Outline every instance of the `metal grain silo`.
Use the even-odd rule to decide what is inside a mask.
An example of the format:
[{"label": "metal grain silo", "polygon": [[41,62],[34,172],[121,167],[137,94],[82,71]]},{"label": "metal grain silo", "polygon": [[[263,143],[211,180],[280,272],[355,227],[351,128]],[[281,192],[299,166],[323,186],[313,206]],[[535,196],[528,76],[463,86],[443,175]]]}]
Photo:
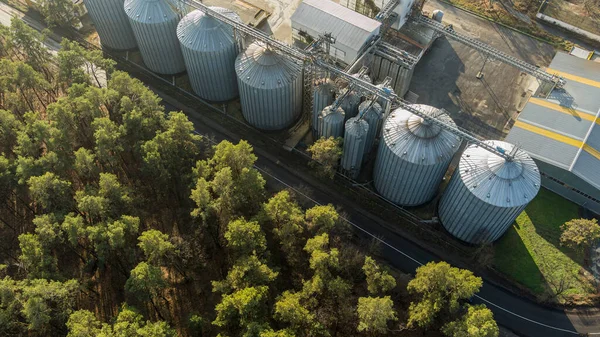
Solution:
[{"label": "metal grain silo", "polygon": [[124,0],[83,0],[89,15],[93,22],[100,38],[102,46],[118,50],[126,50],[135,48],[137,45],[135,37],[124,9]]},{"label": "metal grain silo", "polygon": [[491,146],[514,156],[512,160],[507,160],[476,145],[471,145],[465,150],[445,192],[442,196],[439,206],[439,217],[444,227],[453,235],[461,240],[474,244],[481,244],[490,243],[501,237],[527,205],[538,193],[540,186],[540,174],[536,165],[529,155],[521,149],[515,149],[514,145],[500,141],[485,141]]},{"label": "metal grain silo", "polygon": [[[356,116],[358,114],[359,106],[361,102],[361,96],[355,91],[351,91],[341,100],[340,104],[346,115],[346,119]],[[346,88],[341,91],[340,95],[345,95],[349,88]]]},{"label": "metal grain silo", "polygon": [[[238,88],[235,70],[235,61],[239,52],[238,45],[231,26],[216,19],[197,9],[185,16],[179,23],[177,27],[177,36],[179,40],[191,84],[194,92],[204,99],[211,101],[226,101],[235,98],[238,94]],[[212,10],[227,16],[234,20],[240,21],[239,16],[233,11],[218,7],[211,7]]]},{"label": "metal grain silo", "polygon": [[342,108],[338,107],[334,110],[333,106],[326,106],[321,113],[318,118],[318,134],[319,138],[323,137],[324,138],[334,137],[335,138],[342,137],[344,132],[344,126],[345,114]]},{"label": "metal grain silo", "polygon": [[236,70],[243,114],[248,123],[259,129],[268,130],[281,130],[291,125],[301,113],[302,103],[302,67],[292,59],[278,53],[259,42],[255,42],[239,55],[236,61]]},{"label": "metal grain silo", "polygon": [[[406,110],[399,108],[391,113],[384,123],[381,139],[379,145],[374,172],[374,184],[378,192],[386,198],[397,204],[405,206],[416,206],[427,202],[434,197],[453,157],[460,146],[461,140],[454,134],[426,121]],[[433,107],[422,105],[413,105],[428,115],[433,116],[449,125],[455,125],[451,118],[444,112]]]},{"label": "metal grain silo", "polygon": [[377,102],[373,103],[369,100],[368,100],[360,104],[359,108],[359,112],[363,119],[366,120],[369,126],[369,130],[365,146],[364,153],[366,154],[370,151],[374,144],[376,137],[379,132],[383,121],[384,113],[383,109]]},{"label": "metal grain silo", "polygon": [[364,150],[368,133],[368,123],[363,119],[356,117],[351,117],[345,124],[345,128],[343,148],[343,152],[341,162],[342,169],[354,180],[359,175],[361,168],[364,155]]},{"label": "metal grain silo", "polygon": [[176,74],[185,71],[185,65],[180,46],[177,37],[176,31],[180,16],[173,4],[165,0],[126,0],[124,6],[139,47],[145,65],[152,71],[161,74]]},{"label": "metal grain silo", "polygon": [[329,78],[323,78],[316,81],[315,80],[315,84],[313,100],[312,123],[312,129],[316,132],[318,128],[318,117],[325,107],[329,106],[334,102],[335,90],[335,85]]}]

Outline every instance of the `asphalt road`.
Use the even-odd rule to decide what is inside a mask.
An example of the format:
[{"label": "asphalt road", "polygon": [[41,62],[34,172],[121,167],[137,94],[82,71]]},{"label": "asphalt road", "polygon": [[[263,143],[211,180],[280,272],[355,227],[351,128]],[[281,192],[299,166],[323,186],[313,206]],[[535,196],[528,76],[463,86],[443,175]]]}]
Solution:
[{"label": "asphalt road", "polygon": [[[426,249],[386,229],[375,216],[362,209],[351,200],[332,191],[323,189],[308,176],[287,166],[272,155],[255,146],[255,152],[258,157],[256,165],[272,188],[294,188],[298,194],[305,195],[318,204],[332,204],[342,207],[347,215],[346,220],[356,228],[356,234],[366,238],[373,238],[381,242],[382,252],[388,262],[401,271],[414,274],[416,268],[427,262],[443,260],[443,256],[435,256]],[[485,303],[493,312],[498,323],[521,335],[535,337],[573,336],[578,335],[577,331],[600,335],[600,323],[600,317],[594,312],[583,315],[543,307],[515,295],[484,280],[484,285],[474,301],[476,303]],[[202,116],[200,111],[184,107],[171,98],[159,93],[164,100],[167,110],[184,110],[194,124],[198,133],[212,137],[218,141],[225,139],[236,142],[242,137],[231,133],[220,125]],[[0,23],[7,24],[7,14],[15,11],[0,2],[0,12],[6,13],[0,16]],[[25,22],[30,23],[31,18],[23,18]],[[40,24],[31,24],[37,29]]]}]

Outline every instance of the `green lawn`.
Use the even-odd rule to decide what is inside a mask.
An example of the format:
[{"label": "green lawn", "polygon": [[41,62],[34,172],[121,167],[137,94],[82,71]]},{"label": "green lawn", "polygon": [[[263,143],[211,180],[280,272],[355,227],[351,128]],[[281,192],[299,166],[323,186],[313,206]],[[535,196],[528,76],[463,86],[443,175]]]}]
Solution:
[{"label": "green lawn", "polygon": [[561,247],[559,241],[561,232],[560,227],[563,223],[578,216],[578,206],[555,194],[545,189],[541,189],[538,195],[518,218],[510,230],[495,245],[494,267],[526,287],[541,298],[561,302],[571,299],[582,299],[595,291],[590,279],[582,272],[583,254]]}]

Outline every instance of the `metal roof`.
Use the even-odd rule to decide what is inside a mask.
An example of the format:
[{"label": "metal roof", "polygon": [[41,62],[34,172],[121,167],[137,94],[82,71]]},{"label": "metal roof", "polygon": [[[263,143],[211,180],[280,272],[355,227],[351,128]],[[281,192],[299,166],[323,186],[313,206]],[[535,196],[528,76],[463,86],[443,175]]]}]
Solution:
[{"label": "metal roof", "polygon": [[287,85],[293,82],[300,76],[302,76],[302,67],[292,59],[284,55],[279,54],[262,43],[257,41],[252,44],[242,53],[238,57],[236,61],[236,70],[240,81],[256,88],[265,89],[276,89]]},{"label": "metal roof", "polygon": [[600,64],[559,52],[554,58],[547,71],[565,78],[567,82],[563,89],[556,89],[545,99],[532,97],[523,110],[514,126],[507,137],[506,141],[516,144],[530,153],[532,157],[564,169],[573,173],[594,187],[600,190]]},{"label": "metal roof", "polygon": [[[403,160],[420,165],[432,165],[450,160],[454,156],[460,145],[461,139],[447,130],[442,130],[439,126],[425,122],[422,118],[415,115],[406,110],[399,108],[391,113],[389,117],[384,124],[383,141],[393,152],[397,156]],[[449,125],[456,125],[449,115],[442,110],[426,105],[416,105],[414,106],[425,112],[428,116],[433,116]]]},{"label": "metal roof", "polygon": [[179,17],[179,15],[173,5],[166,1],[162,0],[125,0],[124,7],[130,19],[142,23],[157,23],[166,22]]},{"label": "metal roof", "polygon": [[369,38],[380,29],[381,23],[375,20],[371,19],[345,7],[329,0],[304,0],[298,7],[291,18],[293,27],[306,31],[310,30],[322,33],[331,33],[336,40],[336,44],[340,44],[356,50],[360,49]]},{"label": "metal roof", "polygon": [[[471,145],[464,152],[459,163],[460,177],[462,181],[470,190],[473,195],[487,203],[500,207],[513,207],[527,204],[536,196],[540,187],[541,177],[536,165],[527,152],[517,148],[513,161],[509,161],[476,145]],[[508,153],[514,150],[514,144],[499,141],[485,141],[490,145],[503,148]]]},{"label": "metal roof", "polygon": [[[232,27],[214,18],[207,15],[203,12],[199,10],[195,10],[184,17],[178,25],[177,34],[181,43],[188,48],[193,50],[206,52],[213,51],[218,51],[229,48],[235,41],[233,29]],[[233,11],[219,7],[209,7],[214,11],[227,16],[236,21],[241,21],[238,15]]]}]

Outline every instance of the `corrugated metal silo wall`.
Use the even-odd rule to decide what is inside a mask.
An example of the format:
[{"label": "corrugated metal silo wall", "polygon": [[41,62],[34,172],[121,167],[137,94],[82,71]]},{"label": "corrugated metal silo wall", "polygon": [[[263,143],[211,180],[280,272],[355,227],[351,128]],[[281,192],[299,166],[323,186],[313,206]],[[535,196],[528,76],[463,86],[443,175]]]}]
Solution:
[{"label": "corrugated metal silo wall", "polygon": [[[367,122],[369,126],[369,129],[366,141],[365,148],[365,155],[370,152],[375,142],[378,133],[381,128],[383,121],[383,111],[379,105],[376,102],[371,108],[364,118]],[[366,101],[361,104],[361,107],[368,105],[368,101]]]},{"label": "corrugated metal silo wall", "polygon": [[331,111],[330,107],[326,107],[324,111],[320,115],[318,119],[318,132],[319,138],[323,137],[324,138],[334,137],[335,138],[342,137],[344,133],[344,114],[343,109],[339,108],[334,112]]},{"label": "corrugated metal silo wall", "polygon": [[374,185],[378,192],[386,198],[397,204],[405,206],[414,206],[423,204],[431,200],[436,194],[440,185],[444,175],[447,170],[451,160],[431,165],[419,165],[403,160],[390,149],[386,142],[382,140],[379,145],[374,171]]},{"label": "corrugated metal silo wall", "polygon": [[124,8],[124,0],[83,0],[91,19],[94,23],[103,46],[114,49],[121,50],[126,50],[135,48],[137,43]]},{"label": "corrugated metal silo wall", "polygon": [[190,82],[195,93],[199,96],[206,100],[219,102],[231,100],[239,95],[238,86],[235,68],[235,61],[239,51],[237,43],[232,43],[228,45],[223,45],[223,49],[212,51],[201,51],[187,46],[181,42],[181,46]]},{"label": "corrugated metal silo wall", "polygon": [[374,55],[373,62],[370,67],[371,75],[375,80],[376,82],[384,80],[386,76],[390,76],[392,79],[391,86],[399,97],[403,97],[408,92],[414,71],[414,67],[407,68],[396,63],[390,61],[378,55]]},{"label": "corrugated metal silo wall", "polygon": [[349,175],[352,179],[356,179],[359,174],[361,169],[365,145],[366,135],[368,131],[368,126],[364,120],[360,120],[356,124],[353,119],[347,121],[345,127],[343,154],[341,160],[341,166]]},{"label": "corrugated metal silo wall", "polygon": [[299,117],[302,107],[302,95],[303,83],[302,76],[298,76],[290,85],[284,86],[274,89],[260,89],[244,83],[238,78],[238,82],[242,112],[248,123],[257,128],[264,130],[281,130],[288,127]]},{"label": "corrugated metal silo wall", "polygon": [[131,26],[135,35],[145,65],[152,71],[157,73],[170,75],[180,73],[185,71],[185,65],[179,42],[176,33],[179,17],[175,16],[168,20],[154,23],[142,21],[149,18],[157,21],[156,17],[164,15],[158,11],[155,13],[140,14],[149,16],[142,19],[138,18],[139,21],[135,20],[137,13],[128,13]]},{"label": "corrugated metal silo wall", "polygon": [[438,212],[443,226],[453,235],[463,241],[474,244],[481,244],[490,243],[500,238],[510,227],[520,213],[524,210],[527,205],[523,205],[514,207],[499,207],[488,203],[482,200],[471,193],[461,178],[459,170],[456,170],[449,184],[440,201]]},{"label": "corrugated metal silo wall", "polygon": [[346,97],[341,101],[340,105],[344,111],[346,120],[355,116],[358,114],[358,110],[360,103],[361,98],[360,97],[356,92],[352,92]]},{"label": "corrugated metal silo wall", "polygon": [[313,104],[312,127],[315,132],[318,128],[318,118],[323,109],[328,106],[332,104],[334,100],[334,92],[327,90],[326,85],[327,84],[323,84],[316,87],[314,93]]}]

